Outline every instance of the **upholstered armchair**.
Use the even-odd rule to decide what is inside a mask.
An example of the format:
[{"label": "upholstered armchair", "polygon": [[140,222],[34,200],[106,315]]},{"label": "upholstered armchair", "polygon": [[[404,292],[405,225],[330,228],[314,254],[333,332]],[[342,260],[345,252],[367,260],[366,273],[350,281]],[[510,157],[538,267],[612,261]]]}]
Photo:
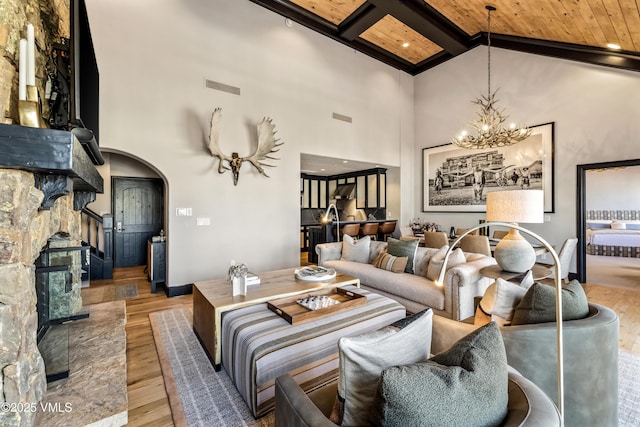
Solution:
[{"label": "upholstered armchair", "polygon": [[[328,418],[333,406],[337,391],[337,381],[323,387],[307,395],[288,373],[276,379],[276,396],[275,423],[276,427],[336,427]],[[556,407],[551,401],[538,387],[511,367],[509,373],[509,386],[508,415],[501,426],[542,427],[560,426],[560,418]]]},{"label": "upholstered armchair", "polygon": [[[618,426],[618,352],[619,320],[615,312],[607,307],[590,303],[587,318],[563,322],[564,360],[564,403],[565,409],[564,420],[565,426]],[[501,328],[509,365],[513,367],[539,387],[552,400],[557,401],[557,371],[556,322],[506,326]],[[433,321],[432,352],[437,352],[450,347],[456,340],[472,331],[477,326],[463,322],[458,322],[439,316],[434,316]]]},{"label": "upholstered armchair", "polygon": [[[276,379],[275,388],[275,424],[280,427],[325,426],[336,426],[329,418],[337,395],[337,381],[328,384],[308,394],[303,391],[289,374],[284,374]],[[560,416],[556,407],[548,396],[534,384],[511,367],[507,366],[508,386],[508,399],[506,417],[501,425],[508,426],[534,426],[547,427],[560,425]],[[448,346],[443,349],[444,341],[442,337],[451,335],[448,330],[459,338],[463,338],[459,334],[462,330],[457,327],[462,323],[454,321],[435,323],[435,319],[441,316],[433,316],[431,353],[435,353],[439,350],[448,350],[454,342],[447,341]],[[461,415],[451,410],[451,416],[454,420]],[[423,324],[417,328],[424,337]],[[484,348],[484,344],[474,341],[474,345]],[[375,411],[376,407],[371,407],[369,411]],[[479,394],[476,399],[484,399]],[[499,346],[502,347],[502,339]]]}]

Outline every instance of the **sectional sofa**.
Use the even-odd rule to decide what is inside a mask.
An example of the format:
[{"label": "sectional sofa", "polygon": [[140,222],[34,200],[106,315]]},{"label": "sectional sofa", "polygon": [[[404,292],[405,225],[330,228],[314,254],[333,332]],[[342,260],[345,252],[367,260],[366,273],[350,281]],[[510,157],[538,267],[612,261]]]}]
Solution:
[{"label": "sectional sofa", "polygon": [[[417,247],[408,272],[393,272],[375,266],[374,262],[381,252],[387,250],[388,242],[370,241],[368,256],[360,262],[343,257],[343,242],[322,243],[316,246],[319,265],[334,268],[336,271],[358,277],[362,287],[376,293],[382,294],[403,304],[408,312],[416,313],[427,308],[432,308],[435,314],[456,320],[464,319],[474,315],[474,298],[483,295],[486,289],[494,280],[484,277],[479,273],[483,267],[497,264],[493,257],[472,253],[464,253],[465,261],[448,269],[442,286],[438,286],[435,281],[427,277],[430,263],[441,262],[442,249]],[[430,270],[434,271],[433,263]]]}]

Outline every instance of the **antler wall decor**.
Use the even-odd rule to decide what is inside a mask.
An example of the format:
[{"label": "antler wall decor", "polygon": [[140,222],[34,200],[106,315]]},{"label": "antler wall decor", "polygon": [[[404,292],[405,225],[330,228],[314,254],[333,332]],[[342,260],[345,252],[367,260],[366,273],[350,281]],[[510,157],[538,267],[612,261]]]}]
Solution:
[{"label": "antler wall decor", "polygon": [[[221,174],[228,170],[232,170],[234,185],[237,185],[240,169],[243,161],[248,161],[264,176],[269,177],[265,172],[264,167],[274,167],[274,165],[263,163],[265,159],[278,160],[278,158],[272,157],[270,154],[280,151],[276,148],[285,143],[275,138],[275,126],[270,118],[264,118],[257,126],[258,145],[254,153],[248,157],[239,157],[238,152],[233,152],[231,156],[224,154],[221,150],[219,144],[220,121],[222,113],[220,108],[216,108],[212,114],[211,123],[211,128],[208,148],[213,156],[219,158],[218,172]],[[226,161],[228,166],[223,165]]]}]

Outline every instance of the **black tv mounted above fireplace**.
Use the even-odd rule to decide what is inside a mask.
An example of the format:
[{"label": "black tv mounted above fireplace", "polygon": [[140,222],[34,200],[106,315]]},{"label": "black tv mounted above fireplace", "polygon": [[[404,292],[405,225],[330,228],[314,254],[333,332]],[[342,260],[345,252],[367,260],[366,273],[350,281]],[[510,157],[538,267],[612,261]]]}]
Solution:
[{"label": "black tv mounted above fireplace", "polygon": [[92,131],[99,145],[99,74],[86,7],[85,0],[70,0],[71,32],[70,48],[71,64],[71,77],[70,88],[71,96],[70,121],[73,126],[86,128]]}]

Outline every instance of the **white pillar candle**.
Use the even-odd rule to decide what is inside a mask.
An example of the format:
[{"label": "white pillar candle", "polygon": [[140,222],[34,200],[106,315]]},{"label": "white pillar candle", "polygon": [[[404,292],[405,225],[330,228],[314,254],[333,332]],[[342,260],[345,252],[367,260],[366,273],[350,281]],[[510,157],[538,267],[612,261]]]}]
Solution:
[{"label": "white pillar candle", "polygon": [[19,100],[26,101],[26,80],[27,78],[26,74],[27,50],[27,40],[21,38],[19,48]]},{"label": "white pillar candle", "polygon": [[35,45],[34,28],[32,24],[28,24],[27,27],[27,85],[35,86]]}]

